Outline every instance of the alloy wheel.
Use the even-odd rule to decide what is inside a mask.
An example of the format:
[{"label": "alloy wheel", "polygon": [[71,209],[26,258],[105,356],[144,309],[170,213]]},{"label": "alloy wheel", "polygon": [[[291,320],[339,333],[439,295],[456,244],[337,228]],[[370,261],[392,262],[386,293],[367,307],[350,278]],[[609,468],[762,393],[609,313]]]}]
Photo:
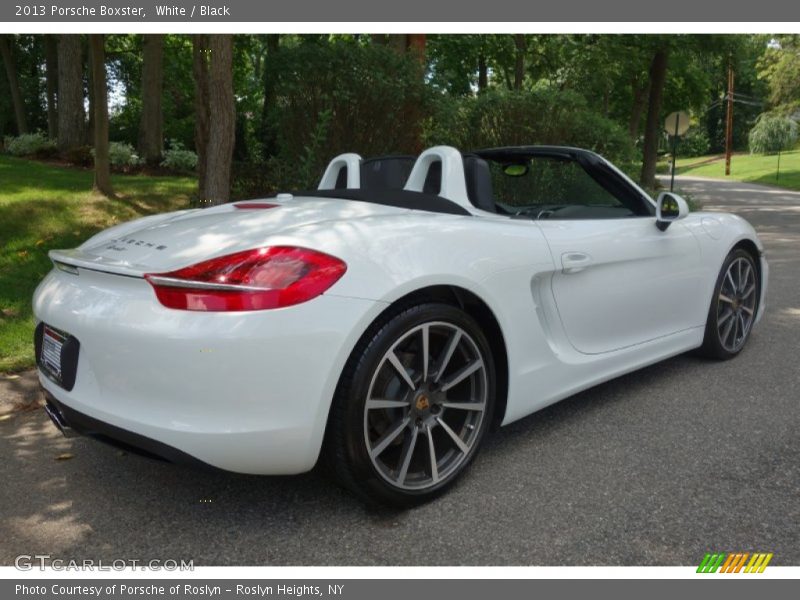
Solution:
[{"label": "alloy wheel", "polygon": [[391,485],[406,490],[422,490],[436,486],[455,475],[474,449],[479,439],[487,407],[488,383],[486,364],[477,344],[465,330],[451,323],[436,321],[421,324],[409,330],[396,340],[378,363],[371,380],[364,408],[364,437],[370,460],[381,477]]},{"label": "alloy wheel", "polygon": [[738,352],[743,346],[751,329],[755,315],[757,299],[757,283],[755,269],[751,261],[740,255],[730,263],[724,276],[717,301],[717,332],[720,343],[726,351],[733,353]]}]

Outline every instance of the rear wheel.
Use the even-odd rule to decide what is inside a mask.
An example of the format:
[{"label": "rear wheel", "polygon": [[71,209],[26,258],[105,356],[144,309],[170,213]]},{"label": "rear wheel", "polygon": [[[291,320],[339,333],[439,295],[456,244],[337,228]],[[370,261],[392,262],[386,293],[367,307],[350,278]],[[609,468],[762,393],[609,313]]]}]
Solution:
[{"label": "rear wheel", "polygon": [[703,355],[719,359],[729,359],[735,356],[742,350],[750,335],[758,308],[760,285],[758,273],[754,259],[750,253],[742,249],[735,249],[727,257],[719,274],[709,310],[703,344],[700,351]]},{"label": "rear wheel", "polygon": [[489,345],[476,322],[460,309],[444,304],[425,304],[401,310],[389,316],[366,336],[354,351],[342,376],[332,410],[325,450],[329,463],[341,482],[366,499],[396,506],[409,506],[429,500],[451,486],[475,456],[493,415],[495,376]]}]

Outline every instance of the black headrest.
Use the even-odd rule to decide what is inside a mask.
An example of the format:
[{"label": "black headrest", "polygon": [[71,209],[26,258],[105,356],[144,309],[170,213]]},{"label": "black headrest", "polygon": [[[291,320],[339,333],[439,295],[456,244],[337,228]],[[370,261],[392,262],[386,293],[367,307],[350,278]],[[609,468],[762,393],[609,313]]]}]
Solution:
[{"label": "black headrest", "polygon": [[477,156],[472,155],[464,156],[464,171],[468,197],[471,203],[476,207],[485,211],[496,213],[496,207],[494,199],[491,172],[487,161]]},{"label": "black headrest", "polygon": [[362,161],[360,171],[361,189],[381,190],[386,189],[398,190],[403,188],[416,160],[413,156],[386,156],[365,159]]}]

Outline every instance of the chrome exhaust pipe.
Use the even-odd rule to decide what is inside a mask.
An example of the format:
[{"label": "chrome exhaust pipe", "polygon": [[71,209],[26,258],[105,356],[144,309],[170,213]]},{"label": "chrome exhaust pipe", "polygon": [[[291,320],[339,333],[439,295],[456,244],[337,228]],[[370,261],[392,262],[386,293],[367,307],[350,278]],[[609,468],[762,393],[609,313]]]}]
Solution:
[{"label": "chrome exhaust pipe", "polygon": [[45,404],[44,409],[47,414],[53,423],[66,438],[76,437],[79,435],[68,425],[63,416],[57,407],[48,402]]}]

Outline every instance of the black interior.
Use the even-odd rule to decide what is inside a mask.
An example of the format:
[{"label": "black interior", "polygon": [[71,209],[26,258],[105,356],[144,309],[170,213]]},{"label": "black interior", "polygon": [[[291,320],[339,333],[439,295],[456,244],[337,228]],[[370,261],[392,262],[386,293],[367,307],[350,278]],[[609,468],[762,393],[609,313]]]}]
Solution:
[{"label": "black interior", "polygon": [[380,190],[392,189],[399,190],[403,188],[416,160],[415,156],[403,155],[396,155],[364,159],[361,164],[360,173],[361,183],[361,189]]},{"label": "black interior", "polygon": [[474,206],[485,211],[492,212],[497,212],[493,191],[492,179],[490,169],[486,160],[474,155],[466,155],[464,158],[464,166],[466,185],[469,200]]},{"label": "black interior", "polygon": [[[620,202],[620,207],[598,206],[536,206],[537,212],[523,215],[527,218],[618,218],[622,212],[632,216],[647,216],[655,213],[650,200],[593,152],[576,148],[556,146],[515,146],[477,150],[463,156],[465,181],[468,198],[472,205],[484,211],[514,215],[519,214],[502,204],[498,205],[492,180],[492,168],[490,162],[505,165],[521,164],[537,157],[543,157],[577,163],[592,179]],[[439,160],[431,163],[421,192],[407,191],[404,187],[417,158],[409,155],[391,155],[363,159],[360,170],[360,189],[347,189],[347,168],[341,168],[338,174],[334,190],[316,190],[297,192],[298,195],[347,199],[438,213],[470,215],[469,211],[456,203],[440,196],[442,181],[442,165]]]}]

